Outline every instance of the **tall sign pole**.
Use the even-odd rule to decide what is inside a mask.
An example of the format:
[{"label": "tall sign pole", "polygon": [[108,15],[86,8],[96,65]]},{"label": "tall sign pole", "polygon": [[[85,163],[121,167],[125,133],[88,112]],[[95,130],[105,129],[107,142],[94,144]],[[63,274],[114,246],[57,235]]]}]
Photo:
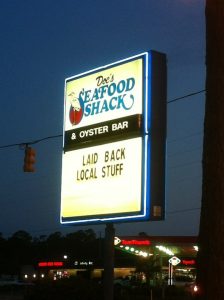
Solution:
[{"label": "tall sign pole", "polygon": [[223,136],[224,130],[224,60],[223,56],[224,50],[224,2],[219,0],[206,0],[206,6],[205,10],[206,16],[206,101],[205,106],[204,137],[202,167],[203,174],[202,187],[202,197],[199,236],[198,269],[198,279],[200,299],[207,300],[213,299],[220,300],[224,299],[224,285],[220,283],[224,281],[224,266],[223,259],[224,239],[223,241],[224,229],[223,217],[224,215],[224,192],[223,184],[224,165],[223,160],[224,138]]},{"label": "tall sign pole", "polygon": [[62,166],[61,203],[60,220],[62,224],[73,225],[106,224],[105,235],[104,268],[104,292],[105,300],[113,300],[114,244],[114,231],[113,222],[128,222],[161,220],[165,219],[165,168],[166,146],[166,58],[165,54],[154,51],[149,51],[65,79],[64,120]]},{"label": "tall sign pole", "polygon": [[104,255],[104,273],[103,277],[104,283],[104,299],[107,300],[113,300],[113,293],[114,289],[113,285],[114,279],[114,244],[115,230],[113,224],[114,223],[108,223],[107,225],[106,223],[105,234]]}]

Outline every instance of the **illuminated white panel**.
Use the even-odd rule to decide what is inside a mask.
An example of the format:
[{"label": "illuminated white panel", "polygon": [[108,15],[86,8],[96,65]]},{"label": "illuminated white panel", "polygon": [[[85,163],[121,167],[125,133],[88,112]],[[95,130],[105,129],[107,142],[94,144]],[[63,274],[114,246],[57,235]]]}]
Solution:
[{"label": "illuminated white panel", "polygon": [[77,150],[64,153],[63,163],[61,215],[62,218],[79,218],[83,216],[87,217],[92,216],[99,217],[122,213],[133,213],[140,212],[142,208],[142,184],[142,138],[136,138]]},{"label": "illuminated white panel", "polygon": [[[143,57],[140,58],[134,57],[127,62],[117,62],[109,66],[89,71],[89,72],[69,78],[65,81],[65,112],[64,129],[65,131],[84,126],[92,125],[98,123],[131,115],[138,114],[142,114],[143,110]],[[71,118],[71,110],[75,118]]]}]

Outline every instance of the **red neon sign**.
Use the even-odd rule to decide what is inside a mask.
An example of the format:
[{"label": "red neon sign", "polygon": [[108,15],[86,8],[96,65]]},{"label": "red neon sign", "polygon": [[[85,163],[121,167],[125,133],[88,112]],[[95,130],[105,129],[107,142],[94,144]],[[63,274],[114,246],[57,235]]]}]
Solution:
[{"label": "red neon sign", "polygon": [[63,262],[54,262],[54,264],[53,262],[54,266],[63,266]]},{"label": "red neon sign", "polygon": [[135,245],[140,246],[138,245],[147,246],[151,244],[152,243],[148,240],[138,240],[132,239],[134,240],[121,240],[121,244],[124,245]]},{"label": "red neon sign", "polygon": [[182,260],[182,264],[187,265],[195,265],[196,263],[197,262],[193,259],[191,260]]},{"label": "red neon sign", "polygon": [[63,262],[59,262],[55,261],[56,262],[39,262],[38,265],[40,267],[59,267],[63,266]]}]

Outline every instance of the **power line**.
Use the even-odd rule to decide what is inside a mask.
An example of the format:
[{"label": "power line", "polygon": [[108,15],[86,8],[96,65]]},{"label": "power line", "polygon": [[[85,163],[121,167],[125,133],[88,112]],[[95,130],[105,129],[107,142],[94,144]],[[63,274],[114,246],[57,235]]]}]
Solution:
[{"label": "power line", "polygon": [[64,135],[60,134],[58,135],[57,135],[45,137],[41,139],[39,139],[28,144],[33,144],[46,140],[54,138],[62,137]]},{"label": "power line", "polygon": [[[0,146],[0,150],[1,149],[12,147],[18,146],[21,147],[25,147],[26,145],[30,145],[38,143],[42,141],[49,140],[49,139],[58,138],[64,136],[61,134],[57,134],[59,135],[54,135],[46,137],[36,140],[27,142],[17,143],[5,145]],[[202,93],[203,93],[207,90],[203,89],[205,90],[202,90],[185,95],[177,98],[172,99],[168,101],[167,100],[167,104],[169,104],[186,98]]]},{"label": "power line", "polygon": [[38,143],[45,140],[61,137],[64,135],[60,134],[59,135],[55,135],[46,137],[36,140],[28,142],[18,143],[11,144],[0,146],[0,149],[7,148],[11,147],[18,146],[22,147],[26,145],[30,145]]},{"label": "power line", "polygon": [[201,93],[203,93],[207,90],[203,89],[205,90],[202,90],[192,93],[186,95],[181,97],[175,98],[166,102],[169,103],[167,104],[178,101],[179,100],[193,96]]}]

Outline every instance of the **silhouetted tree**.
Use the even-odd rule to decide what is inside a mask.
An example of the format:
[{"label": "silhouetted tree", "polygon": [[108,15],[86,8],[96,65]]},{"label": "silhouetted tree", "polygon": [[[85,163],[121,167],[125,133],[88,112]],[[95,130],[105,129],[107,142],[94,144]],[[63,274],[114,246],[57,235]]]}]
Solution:
[{"label": "silhouetted tree", "polygon": [[50,234],[46,240],[47,249],[49,259],[62,259],[65,250],[64,249],[64,238],[61,232],[56,232],[51,234]]},{"label": "silhouetted tree", "polygon": [[22,230],[15,232],[12,236],[7,239],[3,239],[0,234],[0,274],[19,274],[20,268],[24,265],[30,264],[35,267],[40,260],[62,260],[64,255],[68,254],[68,264],[77,259],[88,259],[95,260],[99,258],[99,242],[96,238],[95,232],[91,229],[86,230],[81,230],[64,236],[59,232],[55,232],[47,236],[41,236],[32,238],[30,234]]},{"label": "silhouetted tree", "polygon": [[77,259],[82,258],[89,258],[93,257],[93,252],[95,255],[96,248],[98,251],[98,246],[95,233],[92,229],[87,229],[89,230],[80,230],[76,232],[67,234],[65,238],[67,252],[69,253],[69,256],[76,257]]},{"label": "silhouetted tree", "polygon": [[21,265],[28,264],[32,263],[32,236],[27,232],[22,230],[15,232],[9,239],[8,237],[7,246],[6,260],[8,260],[8,264],[7,265],[10,270],[12,275],[13,274],[18,273]]},{"label": "silhouetted tree", "polygon": [[144,232],[139,232],[138,236],[139,235],[141,237],[147,237],[148,235]]},{"label": "silhouetted tree", "polygon": [[7,243],[6,239],[3,238],[2,233],[0,233],[0,275],[5,273],[5,271],[7,268],[6,254],[7,252],[6,243]]},{"label": "silhouetted tree", "polygon": [[155,279],[157,274],[161,271],[161,266],[159,261],[159,257],[154,255],[148,258],[146,258],[140,257],[137,262],[136,267],[136,272],[144,272],[146,279],[147,284],[149,284],[150,280]]}]

